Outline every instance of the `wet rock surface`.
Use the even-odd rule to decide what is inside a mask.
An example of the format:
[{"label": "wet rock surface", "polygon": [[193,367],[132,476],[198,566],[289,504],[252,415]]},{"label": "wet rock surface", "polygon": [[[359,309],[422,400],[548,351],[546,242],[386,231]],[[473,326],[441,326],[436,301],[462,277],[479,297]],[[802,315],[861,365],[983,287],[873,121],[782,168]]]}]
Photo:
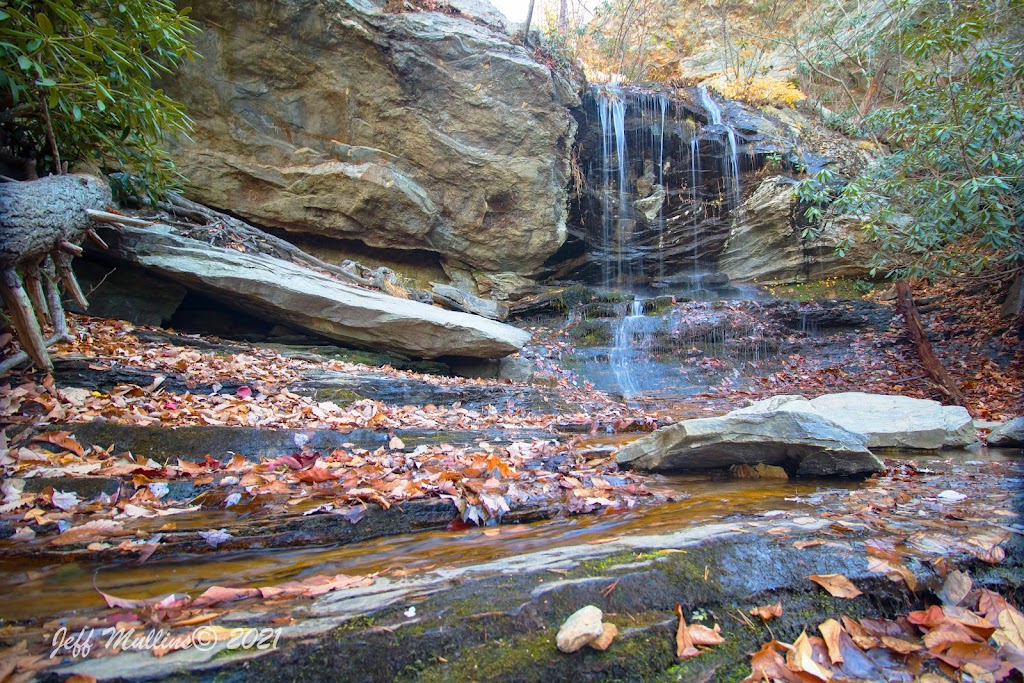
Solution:
[{"label": "wet rock surface", "polygon": [[[856,494],[853,508],[843,506],[852,496],[822,494],[804,502],[807,510],[734,520],[662,534],[633,534],[598,544],[582,544],[458,567],[448,567],[397,578],[379,577],[374,584],[311,600],[296,622],[284,628],[278,647],[268,651],[216,648],[209,652],[184,651],[158,658],[146,653],[128,653],[87,661],[68,662],[58,675],[74,672],[130,680],[289,680],[320,677],[325,669],[353,681],[542,680],[737,680],[749,673],[748,656],[771,638],[789,642],[828,618],[888,618],[927,606],[929,591],[939,591],[944,580],[918,550],[911,550],[905,566],[918,578],[918,593],[865,567],[867,545],[891,536],[891,513],[875,512],[865,518],[851,514],[857,502],[899,490],[899,474],[880,481],[881,488]],[[976,583],[1016,600],[1024,599],[1019,578],[1023,548],[1019,536],[1006,534],[1006,558],[996,567],[955,549],[948,534],[938,534],[925,548],[942,553]],[[587,648],[569,657],[556,648],[557,629],[572,613],[589,604],[620,621],[619,635],[605,652]],[[689,621],[697,614],[721,627],[725,643],[681,663],[676,656],[674,606],[679,604]],[[997,474],[989,465],[971,473],[986,480],[973,502],[1001,500],[1015,485],[1004,477],[1020,477],[1019,464]],[[842,573],[864,593],[853,600],[834,599],[805,577]],[[898,520],[903,532],[930,526],[917,511],[949,504],[916,498]],[[754,619],[749,626],[728,614],[781,601],[782,616],[767,623]],[[922,493],[959,485],[965,472],[955,466],[932,479]],[[233,624],[260,624],[269,617],[252,610],[238,614]],[[839,538],[820,535],[836,522],[859,522]]]}]

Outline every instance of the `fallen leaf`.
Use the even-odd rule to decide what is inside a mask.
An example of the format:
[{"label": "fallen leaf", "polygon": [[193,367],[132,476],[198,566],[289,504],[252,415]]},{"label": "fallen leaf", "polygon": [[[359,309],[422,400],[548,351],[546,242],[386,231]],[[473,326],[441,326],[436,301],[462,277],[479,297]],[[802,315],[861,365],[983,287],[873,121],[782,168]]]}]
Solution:
[{"label": "fallen leaf", "polygon": [[64,449],[72,452],[79,456],[84,456],[84,449],[77,441],[73,435],[66,431],[59,431],[42,434],[34,437],[29,441],[34,442],[43,442],[52,444]]},{"label": "fallen leaf", "polygon": [[222,543],[234,537],[229,533],[225,531],[227,530],[223,528],[218,530],[202,531],[198,532],[198,534],[209,546],[216,547]]},{"label": "fallen leaf", "polygon": [[1024,616],[1017,610],[1011,607],[1006,607],[1008,608],[999,613],[998,618],[999,627],[992,636],[998,645],[1011,645],[1020,650],[1024,650]]},{"label": "fallen leaf", "polygon": [[781,600],[774,604],[756,607],[748,611],[751,615],[759,617],[763,620],[767,621],[773,618],[781,617],[783,612]]},{"label": "fallen leaf", "polygon": [[818,626],[818,628],[822,635],[828,651],[830,660],[834,664],[838,664],[844,661],[839,641],[842,628],[838,621],[834,619],[829,619]]},{"label": "fallen leaf", "polygon": [[723,643],[726,640],[722,637],[720,627],[716,623],[714,629],[698,624],[690,624],[687,628],[691,640],[694,645],[705,646],[711,646]]},{"label": "fallen leaf", "polygon": [[231,588],[216,586],[209,588],[192,601],[191,605],[195,607],[202,607],[224,602],[230,602],[260,596],[260,590],[253,588]]},{"label": "fallen leaf", "polygon": [[786,683],[805,683],[805,679],[790,669],[785,659],[778,650],[782,649],[788,651],[792,647],[773,640],[763,645],[761,650],[751,656],[752,673],[740,683],[762,683],[766,681],[782,681]]},{"label": "fallen leaf", "polygon": [[119,521],[103,519],[88,522],[66,530],[50,541],[51,545],[64,545],[76,543],[88,543],[118,535],[123,531],[123,524]]},{"label": "fallen leaf", "polygon": [[825,681],[831,680],[835,673],[816,659],[811,637],[810,639],[804,630],[793,644],[792,649],[787,652],[786,663],[793,672],[804,672]]},{"label": "fallen leaf", "polygon": [[834,597],[850,599],[863,595],[848,578],[841,574],[828,574],[826,575],[810,575],[806,577],[822,587]]},{"label": "fallen leaf", "polygon": [[948,574],[938,594],[944,605],[957,605],[964,599],[971,590],[973,583],[968,573],[956,570]]},{"label": "fallen leaf", "polygon": [[677,658],[684,659],[700,655],[700,651],[695,646],[684,618],[681,605],[677,604],[675,608],[675,612],[679,619],[679,623],[676,636],[677,652]]},{"label": "fallen leaf", "polygon": [[69,511],[74,507],[79,504],[80,500],[77,494],[74,492],[54,491],[52,498],[53,505],[58,508],[65,511]]}]

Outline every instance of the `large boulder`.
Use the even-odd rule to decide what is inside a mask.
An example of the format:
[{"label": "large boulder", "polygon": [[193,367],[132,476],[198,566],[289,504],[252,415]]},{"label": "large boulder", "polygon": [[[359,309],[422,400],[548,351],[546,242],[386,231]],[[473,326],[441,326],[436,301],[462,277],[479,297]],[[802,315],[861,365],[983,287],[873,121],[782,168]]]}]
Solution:
[{"label": "large boulder", "polygon": [[268,3],[237,0],[198,0],[191,16],[206,28],[194,41],[204,58],[185,65],[162,86],[185,105],[196,126],[189,137],[172,141],[172,153],[179,168],[190,181],[189,195],[206,204],[230,211],[261,225],[361,242],[376,248],[429,251],[478,271],[532,273],[564,243],[569,160],[577,126],[569,108],[579,106],[577,91],[504,33],[499,16],[485,0],[459,3],[447,12],[385,12],[381,1],[288,0]]},{"label": "large boulder", "polygon": [[265,319],[279,321],[302,330],[350,344],[425,358],[452,356],[495,359],[516,352],[531,338],[528,332],[480,316],[446,310],[367,289],[351,286],[284,260],[222,248],[173,234],[169,227],[158,225],[144,229],[104,230],[104,237],[111,247],[105,257],[138,266],[236,308]]},{"label": "large boulder", "polygon": [[944,447],[963,447],[976,442],[977,436],[972,418],[965,408],[958,406],[945,406],[935,401],[908,397],[871,394],[858,392],[821,395],[809,402],[814,410],[848,430],[866,435],[868,448],[938,449]]},{"label": "large boulder", "polygon": [[1024,447],[1024,416],[1014,419],[997,427],[990,432],[986,438],[987,445],[1001,447]]},{"label": "large boulder", "polygon": [[729,236],[718,262],[718,268],[735,281],[756,282],[763,284],[796,282],[834,277],[865,277],[868,273],[868,254],[855,245],[842,256],[836,255],[836,246],[845,239],[854,235],[855,228],[850,220],[842,219],[826,223],[817,239],[808,240],[801,237],[802,227],[792,195],[794,180],[780,176],[764,179],[738,210],[734,211]]},{"label": "large boulder", "polygon": [[781,466],[800,476],[858,475],[880,471],[884,466],[865,446],[865,437],[846,430],[819,414],[803,402],[788,400],[794,397],[776,397],[719,417],[687,420],[658,430],[622,447],[617,456],[619,466],[658,472],[702,470],[729,467],[733,465],[762,463]]}]

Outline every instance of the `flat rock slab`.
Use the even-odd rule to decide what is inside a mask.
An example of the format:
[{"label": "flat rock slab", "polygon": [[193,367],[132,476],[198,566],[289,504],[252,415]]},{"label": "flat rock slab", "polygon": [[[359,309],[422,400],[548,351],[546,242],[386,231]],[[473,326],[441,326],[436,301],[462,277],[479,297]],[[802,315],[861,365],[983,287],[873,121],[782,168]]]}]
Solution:
[{"label": "flat rock slab", "polygon": [[657,472],[703,470],[758,463],[781,466],[801,476],[859,475],[880,471],[884,466],[865,446],[864,438],[811,411],[790,410],[769,404],[762,411],[740,410],[719,417],[688,420],[658,430],[623,447],[616,458],[620,466]]},{"label": "flat rock slab", "polygon": [[866,435],[868,448],[938,449],[944,447],[964,447],[978,440],[971,415],[962,406],[944,406],[936,401],[856,392],[821,395],[809,401],[811,407],[817,412],[848,430]]},{"label": "flat rock slab", "polygon": [[108,255],[111,259],[132,264],[203,293],[228,305],[265,319],[283,322],[300,330],[358,346],[387,350],[421,358],[456,356],[480,358],[499,358],[517,352],[531,339],[528,332],[479,316],[446,310],[374,291],[347,285],[319,273],[284,260],[217,247],[173,234],[169,226],[156,225],[143,229],[104,230],[104,238],[110,246]]}]

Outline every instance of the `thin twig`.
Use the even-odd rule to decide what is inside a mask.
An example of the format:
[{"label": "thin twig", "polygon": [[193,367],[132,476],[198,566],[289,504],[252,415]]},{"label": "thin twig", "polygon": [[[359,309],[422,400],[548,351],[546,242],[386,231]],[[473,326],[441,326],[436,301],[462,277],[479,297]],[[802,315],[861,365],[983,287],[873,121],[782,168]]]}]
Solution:
[{"label": "thin twig", "polygon": [[55,161],[56,175],[62,175],[62,166],[58,148],[53,130],[48,107],[44,96],[40,93],[40,101],[42,108],[46,127],[47,135]]}]

